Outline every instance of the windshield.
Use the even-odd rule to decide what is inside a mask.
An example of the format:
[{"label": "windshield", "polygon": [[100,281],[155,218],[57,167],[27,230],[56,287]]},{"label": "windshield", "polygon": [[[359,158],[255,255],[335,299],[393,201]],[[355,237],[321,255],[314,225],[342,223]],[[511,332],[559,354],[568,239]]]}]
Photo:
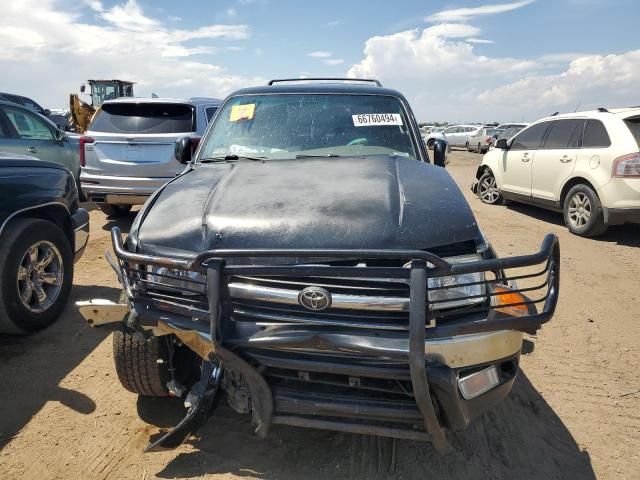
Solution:
[{"label": "windshield", "polygon": [[272,94],[234,97],[225,103],[202,147],[199,158],[223,158],[230,155],[258,157],[268,159],[285,159],[300,156],[333,156],[394,155],[417,158],[409,131],[409,123],[399,100],[393,97],[377,95],[299,94]]}]

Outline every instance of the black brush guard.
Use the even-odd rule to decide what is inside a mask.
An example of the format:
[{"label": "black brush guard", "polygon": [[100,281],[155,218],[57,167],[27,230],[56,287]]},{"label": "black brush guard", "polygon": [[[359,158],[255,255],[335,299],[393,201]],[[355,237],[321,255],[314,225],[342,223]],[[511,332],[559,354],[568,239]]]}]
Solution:
[{"label": "black brush guard", "polygon": [[[430,440],[441,453],[449,447],[433,404],[427,374],[425,351],[425,340],[430,339],[496,331],[511,330],[534,333],[553,316],[558,301],[560,274],[560,252],[558,238],[551,233],[546,236],[539,251],[535,254],[497,259],[488,259],[458,264],[452,264],[434,254],[420,250],[352,249],[222,249],[203,252],[188,258],[170,258],[129,252],[124,248],[119,227],[113,227],[112,232],[113,245],[124,279],[130,279],[141,272],[141,265],[157,266],[206,274],[206,290],[208,301],[210,323],[209,328],[213,346],[211,362],[223,363],[245,377],[251,395],[253,419],[258,435],[265,436],[271,424],[282,424],[394,437]],[[324,276],[358,278],[376,277],[408,279],[410,290],[409,323],[407,338],[409,348],[408,363],[415,401],[424,421],[426,433],[358,423],[349,423],[274,413],[274,395],[263,376],[253,366],[226,347],[220,334],[221,296],[225,275],[302,276]],[[438,323],[455,313],[430,309],[427,278],[466,274],[477,272],[494,272],[496,279],[463,284],[467,286],[482,284],[506,286],[511,281],[543,276],[546,281],[534,287],[511,290],[521,294],[532,291],[544,289],[543,297],[535,300],[524,297],[522,301],[496,305],[493,301],[465,310],[465,314],[484,312],[488,315],[480,320],[471,315],[474,320]],[[275,258],[307,258],[332,260],[349,259],[396,259],[410,262],[410,268],[287,265],[225,264],[230,259]],[[152,444],[153,449],[175,447],[197,429],[208,416],[196,415],[192,407],[178,429],[174,429]],[[508,277],[505,272],[515,268],[537,266],[545,267],[538,273]],[[516,316],[509,314],[509,308],[525,307],[528,314]],[[483,296],[491,298],[503,294],[499,291],[485,290]],[[187,419],[200,419],[191,421],[191,425],[184,425]],[[542,304],[542,309],[538,312],[535,304]]]}]

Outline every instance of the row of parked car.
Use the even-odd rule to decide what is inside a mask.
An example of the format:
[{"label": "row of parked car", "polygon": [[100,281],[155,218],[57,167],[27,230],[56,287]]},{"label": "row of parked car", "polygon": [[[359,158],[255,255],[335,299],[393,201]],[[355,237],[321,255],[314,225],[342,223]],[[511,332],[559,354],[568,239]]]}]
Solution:
[{"label": "row of parked car", "polygon": [[506,123],[495,126],[489,125],[457,125],[446,127],[423,128],[422,131],[423,138],[429,148],[431,149],[436,139],[443,139],[447,141],[450,146],[466,148],[469,151],[475,151],[479,153],[484,153],[493,147],[497,139],[502,138],[509,138],[528,125],[525,123]]}]

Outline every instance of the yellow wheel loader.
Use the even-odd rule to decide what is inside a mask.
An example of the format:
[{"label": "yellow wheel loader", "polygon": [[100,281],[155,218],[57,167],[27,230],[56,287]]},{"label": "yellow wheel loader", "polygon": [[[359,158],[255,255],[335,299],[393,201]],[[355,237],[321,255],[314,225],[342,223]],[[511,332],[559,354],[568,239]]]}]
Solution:
[{"label": "yellow wheel loader", "polygon": [[80,88],[80,93],[85,93],[88,85],[90,89],[88,94],[91,98],[91,104],[87,103],[80,99],[78,94],[70,94],[71,129],[80,133],[84,133],[97,109],[104,101],[122,97],[133,97],[133,82],[118,80],[88,80],[86,84],[82,84]]}]

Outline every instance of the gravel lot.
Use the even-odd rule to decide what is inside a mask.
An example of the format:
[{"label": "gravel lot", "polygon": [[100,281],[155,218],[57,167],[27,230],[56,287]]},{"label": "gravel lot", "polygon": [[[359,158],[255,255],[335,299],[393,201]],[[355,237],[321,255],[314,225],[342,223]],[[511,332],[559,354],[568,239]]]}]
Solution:
[{"label": "gravel lot", "polygon": [[398,440],[395,461],[391,462],[392,441],[345,434],[280,427],[265,441],[252,435],[249,420],[222,406],[197,437],[177,450],[143,455],[142,450],[150,436],[178,422],[183,412],[179,401],[140,399],[120,388],[113,366],[110,335],[85,325],[71,302],[94,297],[117,299],[119,290],[115,276],[104,259],[104,250],[110,248],[109,229],[118,223],[126,231],[133,217],[117,223],[96,210],[91,211],[91,239],[85,255],[76,266],[74,293],[61,319],[49,329],[29,337],[0,337],[0,479],[204,478],[322,479],[329,478],[433,478],[448,479],[521,478],[640,479],[640,360],[636,349],[640,342],[640,226],[614,227],[600,240],[581,239],[566,232],[561,215],[526,206],[485,206],[468,191],[481,156],[455,150],[448,168],[467,197],[481,227],[500,255],[528,253],[538,249],[544,234],[551,231],[560,237],[562,252],[562,281],[560,303],[554,319],[535,337],[529,337],[518,380],[510,397],[495,409],[474,422],[470,429],[453,437],[454,451],[443,457],[435,453],[430,445]]}]

